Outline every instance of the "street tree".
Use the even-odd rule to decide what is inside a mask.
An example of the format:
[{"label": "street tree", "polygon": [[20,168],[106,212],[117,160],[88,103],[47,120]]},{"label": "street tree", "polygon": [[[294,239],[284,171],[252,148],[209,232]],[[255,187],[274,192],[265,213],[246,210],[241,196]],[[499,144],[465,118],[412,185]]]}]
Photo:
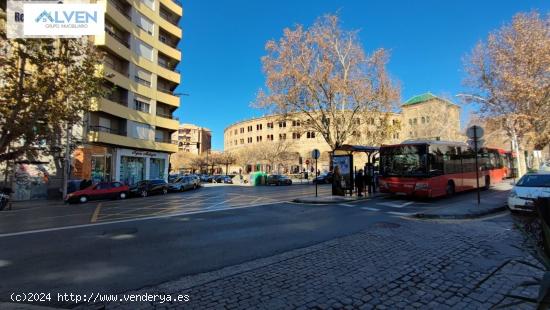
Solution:
[{"label": "street tree", "polygon": [[479,103],[481,116],[486,118],[501,119],[503,128],[512,142],[514,150],[520,154],[526,142],[531,142],[539,149],[549,144],[550,138],[550,13],[542,17],[536,12],[516,14],[510,23],[491,33],[484,42],[479,42],[467,57],[465,63],[466,74],[465,85],[469,87],[468,93],[461,96],[468,102]]},{"label": "street tree", "polygon": [[229,166],[235,164],[237,160],[236,156],[232,152],[226,151],[224,151],[217,156],[217,163],[221,165],[225,166],[225,173],[227,176],[228,172]]},{"label": "street tree", "polygon": [[[270,111],[289,116],[297,112],[305,113],[307,119],[302,122],[305,130],[314,131],[321,135],[333,151],[346,143],[360,126],[356,119],[366,119],[373,113],[388,112],[392,110],[399,97],[399,90],[386,71],[386,65],[389,59],[388,51],[379,48],[367,56],[358,40],[357,31],[347,31],[340,28],[338,15],[325,15],[317,20],[310,28],[306,29],[300,24],[293,29],[284,28],[283,37],[277,41],[271,40],[266,43],[267,56],[262,57],[263,68],[266,78],[266,90],[259,90],[255,105]],[[382,132],[387,129],[382,125],[375,129]]]},{"label": "street tree", "polygon": [[2,10],[0,18],[0,135],[0,162],[24,157],[33,159],[41,153],[46,155],[58,152],[64,130],[81,123],[83,112],[89,110],[93,98],[103,96],[106,91],[102,86],[103,78],[98,66],[102,61],[102,56],[88,40],[75,38],[67,39],[8,39],[6,35],[5,14]]}]

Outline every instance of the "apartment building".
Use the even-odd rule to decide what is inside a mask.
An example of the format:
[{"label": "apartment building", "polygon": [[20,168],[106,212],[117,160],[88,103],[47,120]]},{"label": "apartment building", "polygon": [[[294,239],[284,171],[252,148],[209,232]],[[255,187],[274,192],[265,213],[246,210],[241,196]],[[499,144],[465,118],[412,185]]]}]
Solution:
[{"label": "apartment building", "polygon": [[200,155],[207,152],[211,150],[211,144],[212,134],[210,129],[191,124],[181,124],[177,132],[172,134],[172,140],[177,144],[178,148],[178,152],[183,152],[192,154],[196,155]]},{"label": "apartment building", "polygon": [[105,78],[105,88],[110,91],[108,97],[95,100],[93,109],[85,118],[83,146],[75,152],[72,177],[96,181],[115,180],[131,184],[144,179],[166,179],[168,175],[169,155],[177,151],[179,147],[171,141],[172,134],[179,129],[179,121],[172,115],[179,106],[179,98],[173,92],[180,82],[180,75],[176,70],[176,65],[181,61],[181,53],[177,45],[182,36],[182,29],[177,25],[183,13],[181,2],[174,0],[106,0],[105,33],[91,38],[96,46],[106,54],[103,67]]}]

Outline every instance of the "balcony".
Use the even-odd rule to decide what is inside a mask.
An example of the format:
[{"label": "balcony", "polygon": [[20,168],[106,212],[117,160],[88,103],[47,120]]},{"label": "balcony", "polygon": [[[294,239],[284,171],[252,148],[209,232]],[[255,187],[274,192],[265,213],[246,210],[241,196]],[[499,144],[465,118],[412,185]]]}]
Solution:
[{"label": "balcony", "polygon": [[[171,143],[163,142],[159,142],[148,140],[143,140],[125,136],[114,133],[109,132],[109,130],[100,131],[99,126],[90,126],[87,137],[88,142],[94,142],[122,146],[130,148],[136,148],[157,151],[173,153],[177,152],[177,145]],[[98,130],[91,130],[96,129]]]},{"label": "balcony", "polygon": [[177,45],[179,41],[179,38],[161,29],[159,32],[159,38],[158,36],[159,41],[165,44],[174,49],[179,50]]},{"label": "balcony", "polygon": [[126,1],[114,0],[110,0],[109,3],[110,4],[119,12],[123,15],[130,20],[131,18],[130,12],[131,8],[131,7]]},{"label": "balcony", "polygon": [[149,87],[151,87],[151,82],[136,75],[135,74],[134,78],[136,82],[146,86]]},{"label": "balcony", "polygon": [[123,32],[125,31],[120,30],[112,25],[106,23],[105,28],[105,32],[107,33],[121,44],[125,46],[126,48],[130,48],[129,39],[129,33]]},{"label": "balcony", "polygon": [[107,133],[115,135],[126,136],[126,131],[118,129],[113,129],[108,127],[100,126],[88,126],[88,132],[100,132]]},{"label": "balcony", "polygon": [[160,6],[159,14],[162,18],[170,23],[175,26],[178,26],[179,18],[180,17],[171,12],[161,3]]}]

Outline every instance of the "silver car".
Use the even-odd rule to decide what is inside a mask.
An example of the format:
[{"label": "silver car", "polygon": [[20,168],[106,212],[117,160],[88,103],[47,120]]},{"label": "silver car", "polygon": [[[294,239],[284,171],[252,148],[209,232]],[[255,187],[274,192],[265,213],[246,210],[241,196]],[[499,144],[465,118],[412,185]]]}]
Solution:
[{"label": "silver car", "polygon": [[183,191],[193,189],[197,189],[198,185],[195,179],[191,176],[184,176],[178,178],[173,182],[169,184],[169,189],[172,191]]}]

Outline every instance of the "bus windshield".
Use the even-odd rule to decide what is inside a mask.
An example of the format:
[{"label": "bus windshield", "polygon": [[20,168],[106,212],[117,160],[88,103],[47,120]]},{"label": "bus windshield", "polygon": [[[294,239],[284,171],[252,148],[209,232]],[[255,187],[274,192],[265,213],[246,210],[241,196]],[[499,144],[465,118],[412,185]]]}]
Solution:
[{"label": "bus windshield", "polygon": [[427,176],[427,145],[402,145],[398,146],[383,147],[380,149],[381,167],[381,174],[384,176]]}]

